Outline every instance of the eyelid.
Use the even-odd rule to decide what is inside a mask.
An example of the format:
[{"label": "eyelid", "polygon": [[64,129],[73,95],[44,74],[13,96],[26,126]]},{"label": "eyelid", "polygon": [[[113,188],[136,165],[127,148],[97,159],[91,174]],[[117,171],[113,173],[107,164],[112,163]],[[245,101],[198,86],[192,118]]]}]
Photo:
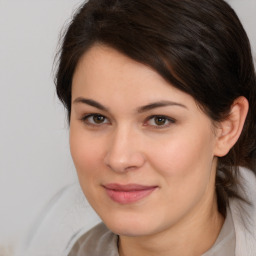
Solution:
[{"label": "eyelid", "polygon": [[[176,121],[175,119],[165,115],[158,115],[154,114],[156,115],[152,115],[146,118],[143,124],[143,126],[147,126],[151,127],[155,129],[161,129],[169,127],[170,125],[175,123]],[[80,119],[84,124],[90,126],[99,127],[103,125],[110,124],[111,124],[109,118],[102,114],[98,113],[91,113],[87,114],[84,114]],[[149,124],[149,121],[155,118],[160,118],[165,119],[166,122],[162,125],[153,124]],[[104,119],[104,121],[99,123],[97,123],[92,120],[91,121],[88,119],[98,116],[105,118]]]},{"label": "eyelid", "polygon": [[[147,123],[143,126],[149,126],[155,129],[161,129],[169,127],[170,125],[176,123],[176,120],[175,119],[168,116],[162,115],[153,115],[149,116],[147,119],[146,117],[145,123]],[[167,124],[161,125],[149,125],[148,122],[152,119],[154,118],[162,118],[167,120],[168,122]]]},{"label": "eyelid", "polygon": [[[108,118],[106,116],[99,113],[91,113],[83,115],[80,119],[84,124],[97,127],[102,126],[100,125],[110,124],[110,122]],[[100,116],[104,118],[105,118],[104,122],[98,124],[94,122],[90,122],[87,120],[91,117],[95,117],[96,116]],[[105,120],[108,120],[106,123]]]}]

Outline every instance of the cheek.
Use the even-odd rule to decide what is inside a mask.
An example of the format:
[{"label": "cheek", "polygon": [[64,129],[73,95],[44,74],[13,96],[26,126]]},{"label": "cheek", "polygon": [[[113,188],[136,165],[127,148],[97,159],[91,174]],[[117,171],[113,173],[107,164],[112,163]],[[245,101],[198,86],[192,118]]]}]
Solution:
[{"label": "cheek", "polygon": [[[151,148],[155,149],[151,151],[152,159],[152,163],[156,169],[160,172],[162,176],[166,178],[173,182],[180,182],[184,184],[187,180],[188,183],[193,182],[199,183],[201,179],[209,177],[211,171],[211,167],[213,158],[213,136],[203,130],[197,132],[190,129],[190,133],[186,132],[182,132],[170,138],[161,144],[161,150],[156,150],[157,146]],[[194,136],[190,136],[192,132]]]},{"label": "cheek", "polygon": [[84,177],[88,178],[91,176],[95,175],[100,170],[99,165],[101,162],[100,160],[103,152],[102,145],[102,143],[97,143],[97,139],[93,138],[93,139],[89,136],[87,136],[85,132],[78,129],[73,129],[71,126],[70,131],[70,149],[73,160],[74,163],[78,174],[79,179],[83,179]]},{"label": "cheek", "polygon": [[207,135],[203,138],[200,136],[196,136],[192,137],[183,135],[184,136],[173,138],[169,143],[165,143],[161,151],[156,150],[152,151],[154,169],[161,175],[161,185],[163,189],[164,197],[163,205],[167,205],[168,209],[166,219],[170,214],[171,211],[174,219],[189,211],[206,195],[211,195],[214,188],[214,175],[213,168],[212,142]]},{"label": "cheek", "polygon": [[103,153],[102,140],[101,143],[95,138],[92,139],[90,135],[89,137],[83,130],[77,129],[76,130],[71,128],[70,131],[70,149],[74,164],[76,169],[79,182],[84,194],[91,205],[95,206],[96,201],[94,197],[99,198],[98,192],[98,188],[101,181],[102,173],[103,168],[101,158],[102,160],[102,151]]}]

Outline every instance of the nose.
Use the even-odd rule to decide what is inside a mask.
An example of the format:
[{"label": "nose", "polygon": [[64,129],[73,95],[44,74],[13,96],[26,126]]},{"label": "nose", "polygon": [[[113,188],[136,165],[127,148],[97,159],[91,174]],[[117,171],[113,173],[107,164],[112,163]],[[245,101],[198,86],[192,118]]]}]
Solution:
[{"label": "nose", "polygon": [[143,166],[145,162],[145,158],[142,149],[139,137],[140,135],[133,132],[128,127],[124,127],[124,128],[116,130],[112,135],[109,141],[109,146],[106,153],[104,161],[107,166],[112,170],[116,172],[121,173],[126,172],[130,170],[134,170],[138,169]]}]

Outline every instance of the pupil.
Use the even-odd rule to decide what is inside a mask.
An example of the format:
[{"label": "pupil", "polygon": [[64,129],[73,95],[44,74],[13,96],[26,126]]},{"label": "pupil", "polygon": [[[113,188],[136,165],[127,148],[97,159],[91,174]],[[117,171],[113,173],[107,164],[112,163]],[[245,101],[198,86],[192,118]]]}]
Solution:
[{"label": "pupil", "polygon": [[158,125],[164,125],[166,120],[164,117],[156,117],[155,119],[155,123]]},{"label": "pupil", "polygon": [[100,123],[104,122],[104,117],[99,115],[97,115],[93,117],[94,122],[99,124]]}]

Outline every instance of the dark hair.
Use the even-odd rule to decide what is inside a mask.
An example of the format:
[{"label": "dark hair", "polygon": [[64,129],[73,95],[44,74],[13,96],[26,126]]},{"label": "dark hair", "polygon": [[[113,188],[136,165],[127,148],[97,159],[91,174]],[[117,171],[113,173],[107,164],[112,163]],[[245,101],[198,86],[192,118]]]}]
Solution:
[{"label": "dark hair", "polygon": [[219,208],[221,212],[225,214],[225,209],[230,197],[242,198],[237,191],[238,182],[237,178],[238,166],[247,167],[256,173],[256,85],[256,80],[249,40],[236,14],[228,4],[221,0],[91,0],[78,10],[64,35],[62,46],[60,50],[56,82],[57,95],[67,109],[69,119],[71,110],[71,94],[72,78],[77,65],[82,55],[91,47],[97,43],[109,46],[137,61],[151,67],[175,87],[191,95],[210,118],[214,121],[220,121],[227,117],[233,102],[237,97],[242,96],[247,98],[250,106],[248,115],[241,135],[238,141],[228,154],[218,160],[218,168],[216,180],[216,188]]}]

